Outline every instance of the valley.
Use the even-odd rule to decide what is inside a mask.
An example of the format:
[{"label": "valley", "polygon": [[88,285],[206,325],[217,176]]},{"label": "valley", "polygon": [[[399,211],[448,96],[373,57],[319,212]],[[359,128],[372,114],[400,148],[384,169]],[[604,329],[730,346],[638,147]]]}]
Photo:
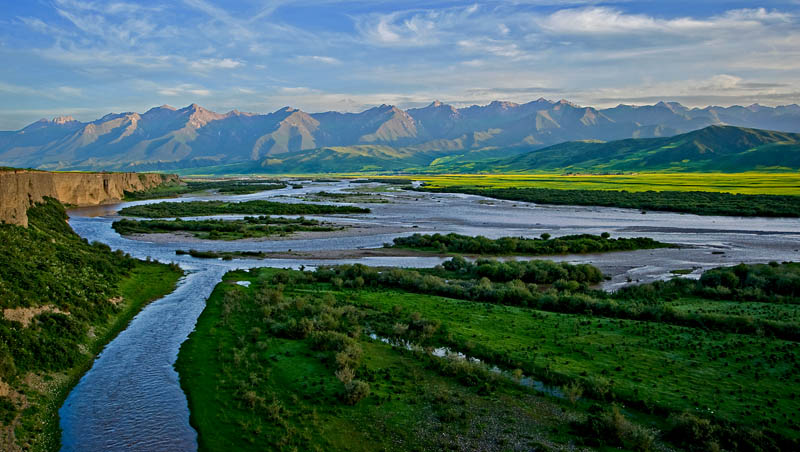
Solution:
[{"label": "valley", "polygon": [[800,0],[674,2],[637,0],[505,1],[131,1],[49,0],[5,2],[0,10],[0,363],[0,452],[800,452]]},{"label": "valley", "polygon": [[[206,299],[225,273],[236,269],[265,267],[318,269],[322,266],[361,263],[374,267],[415,267],[425,276],[427,269],[448,262],[449,258],[433,254],[382,255],[383,243],[391,242],[391,237],[451,232],[472,236],[481,235],[492,238],[512,236],[538,237],[547,232],[555,237],[586,233],[599,235],[609,231],[613,237],[638,237],[645,235],[661,242],[679,244],[680,248],[660,248],[607,253],[571,254],[538,258],[578,265],[587,264],[597,268],[611,279],[599,281],[599,287],[612,290],[630,285],[630,281],[644,283],[673,278],[672,271],[692,268],[688,278],[698,278],[703,271],[722,265],[732,265],[741,261],[753,263],[796,259],[794,250],[797,240],[794,220],[782,219],[707,217],[654,212],[644,216],[634,210],[592,207],[531,206],[525,203],[496,200],[459,194],[412,192],[405,190],[386,190],[381,183],[361,184],[348,181],[330,182],[316,182],[302,180],[295,182],[303,188],[287,188],[243,195],[191,194],[167,202],[177,205],[192,201],[214,200],[218,202],[262,201],[281,202],[290,206],[303,198],[318,192],[345,193],[357,188],[362,192],[373,186],[377,193],[390,199],[392,203],[364,204],[353,206],[368,208],[370,213],[324,214],[313,217],[341,224],[355,224],[366,228],[356,229],[351,236],[320,236],[313,238],[283,238],[278,241],[241,241],[188,240],[180,237],[173,237],[167,240],[130,240],[116,234],[110,225],[119,218],[113,213],[126,206],[104,206],[75,209],[71,210],[71,224],[79,234],[90,236],[142,258],[149,256],[164,261],[178,263],[190,272],[187,281],[171,296],[153,306],[151,313],[134,322],[117,343],[111,342],[103,357],[87,375],[84,382],[74,390],[62,411],[63,444],[68,445],[68,451],[91,447],[92,441],[109,441],[105,436],[93,434],[106,418],[115,418],[120,442],[139,438],[145,448],[152,448],[178,437],[189,451],[198,445],[213,451],[213,436],[205,443],[201,420],[191,421],[200,431],[200,440],[196,439],[194,430],[188,427],[189,416],[205,416],[205,399],[193,400],[195,391],[189,390],[191,412],[185,408],[184,393],[178,382],[177,374],[168,374],[155,380],[145,376],[150,374],[148,365],[155,369],[175,360],[180,345],[194,329],[194,318],[202,312]],[[494,388],[488,397],[474,392],[476,387],[463,384],[443,370],[431,370],[428,364],[420,368],[417,359],[429,360],[422,355],[408,355],[385,344],[371,342],[369,338],[358,340],[364,350],[364,366],[360,372],[377,372],[385,366],[401,366],[395,383],[385,388],[370,380],[370,396],[353,406],[340,404],[336,387],[339,380],[323,365],[297,360],[305,358],[297,340],[269,339],[267,349],[270,354],[279,353],[279,364],[284,358],[289,368],[275,367],[269,375],[282,375],[283,369],[308,369],[309,385],[320,371],[326,390],[319,395],[325,398],[325,404],[332,404],[333,413],[340,417],[347,411],[346,418],[359,425],[358,417],[366,413],[376,417],[385,404],[393,410],[423,409],[423,412],[403,411],[406,421],[387,424],[387,428],[394,428],[391,438],[409,441],[408,431],[415,431],[414,423],[423,420],[434,424],[417,424],[419,429],[423,425],[438,425],[444,432],[469,431],[466,425],[479,425],[486,422],[483,416],[513,416],[522,430],[486,430],[488,438],[507,438],[510,444],[529,444],[531,440],[558,449],[558,443],[580,437],[579,430],[574,430],[570,422],[581,422],[594,398],[584,399],[576,405],[558,398],[552,399],[513,385],[513,380],[488,380]],[[792,305],[770,305],[764,302],[755,302],[706,300],[686,292],[675,301],[652,303],[649,313],[661,312],[660,328],[670,329],[697,328],[702,323],[706,329],[714,315],[738,316],[747,315],[739,312],[755,313],[768,308],[773,311],[764,311],[764,321],[757,328],[770,328],[782,337],[789,334],[788,325],[768,323],[787,319],[781,313],[793,313]],[[275,394],[279,399],[269,399],[265,396],[272,393],[258,385],[257,396],[264,398],[265,403],[280,403],[279,417],[290,424],[279,423],[265,429],[257,427],[261,414],[255,417],[243,408],[239,399],[224,399],[227,390],[217,393],[220,398],[213,406],[230,406],[232,411],[255,430],[241,430],[241,424],[230,424],[230,432],[250,432],[235,441],[245,440],[251,433],[256,444],[264,440],[272,441],[274,428],[282,429],[304,418],[305,405],[285,399],[288,395]],[[418,296],[421,304],[409,305],[407,315],[423,309],[426,297],[446,297],[442,300],[452,300],[453,295],[419,293],[415,288],[387,287],[384,296],[366,291],[363,296],[371,296],[370,309],[375,309],[376,299],[403,306]],[[504,308],[505,304],[485,299],[464,300],[466,310],[472,303],[479,307],[488,302],[500,309],[523,309],[547,315],[579,316],[587,309],[573,304],[582,297],[568,296],[578,313],[563,313],[562,302],[546,302],[542,298],[529,306]],[[615,324],[619,321],[634,322],[638,328],[650,324],[646,317],[633,317],[632,311],[609,310],[609,301],[595,295],[583,302],[593,303],[591,309],[598,320]],[[323,429],[316,433],[314,429],[290,434],[286,444],[310,444],[324,437],[327,445],[336,446],[337,436],[329,434],[327,411],[318,412],[319,420],[305,426]],[[442,399],[417,399],[416,391],[401,390],[404,375],[413,375],[426,381],[425,386],[445,394]],[[653,428],[669,430],[667,423],[651,423],[650,417],[636,408],[635,412],[626,411],[627,420],[653,434],[653,441],[667,441],[666,433],[654,433]],[[226,281],[251,281],[250,290],[238,285],[223,284],[218,291],[230,286],[253,293],[262,284],[268,284],[272,276],[259,277],[261,271],[253,269],[253,273],[233,273],[225,277]],[[535,284],[542,290],[558,293],[574,290],[580,291],[581,283],[575,288],[568,279],[548,289],[550,283]],[[108,383],[129,381],[117,397],[107,400]],[[508,405],[512,399],[524,401],[525,406],[539,406],[542,410],[520,417],[523,406]],[[717,323],[713,335],[728,334],[732,340],[739,337],[729,325]],[[150,212],[162,212],[169,217],[165,206],[158,206],[165,201],[151,200],[127,204],[145,203],[154,207]],[[522,375],[540,381],[546,376],[534,368],[526,368]],[[212,315],[223,295],[216,292],[210,298],[208,315]],[[460,432],[457,437],[466,444],[480,444],[480,438]],[[143,355],[139,353],[128,356],[132,351],[132,347],[141,347],[145,350],[164,349],[163,353]],[[164,329],[164,322],[174,322],[180,317],[179,324],[170,323],[170,334],[150,335],[150,331]],[[201,318],[197,328],[198,334],[207,334],[208,330],[203,325],[212,325],[217,322]],[[204,204],[188,204],[184,212],[195,215],[197,206],[207,209]],[[629,300],[645,300],[650,296],[643,293],[631,292]],[[466,284],[472,276],[455,276],[458,272],[446,277],[456,282],[463,277]],[[176,250],[185,250],[189,248],[197,249],[196,258],[187,253],[176,254]],[[502,347],[506,340],[499,337],[486,343]],[[485,405],[495,398],[507,401],[505,405]],[[224,325],[216,325],[217,334],[230,334]],[[178,372],[196,373],[178,362]],[[497,282],[493,290],[507,290],[504,285],[512,283]],[[554,434],[551,429],[537,430],[547,425],[557,426],[559,433]],[[561,391],[565,384],[553,376],[557,388]],[[291,284],[285,291],[300,290],[302,286]],[[361,432],[368,438],[376,441],[375,433]],[[125,364],[135,358],[140,365],[133,367]],[[533,435],[521,443],[518,435]],[[343,294],[357,289],[342,286]],[[589,397],[585,384],[580,384],[585,397]],[[615,302],[627,306],[629,302],[622,298]],[[424,436],[414,437],[413,441],[427,441]],[[460,420],[461,413],[476,413]],[[281,377],[282,384],[296,384]],[[671,308],[674,304],[679,313],[673,315]],[[448,210],[441,209],[442,202],[447,202]],[[203,256],[203,252],[213,253],[211,258]],[[655,292],[666,294],[667,290],[660,288]],[[554,368],[549,371],[551,376],[558,375]],[[459,405],[454,403],[462,399],[467,405]],[[208,417],[208,421],[217,424],[216,418]],[[201,361],[211,368],[217,364]],[[206,386],[198,394],[209,393]],[[243,307],[252,305],[242,299]],[[387,227],[392,227],[395,232],[387,233]],[[255,399],[255,407],[261,406],[259,400]],[[626,437],[626,445],[634,440]],[[154,392],[154,383],[161,389]],[[367,287],[369,279],[362,276]],[[525,299],[520,293],[515,299]],[[165,437],[158,431],[169,432]],[[473,345],[472,353],[479,352]],[[520,366],[515,364],[509,372]],[[456,410],[450,415],[447,410]],[[151,419],[156,412],[161,414]],[[635,314],[649,316],[655,314]],[[301,289],[300,294],[308,293]],[[387,401],[391,394],[392,402]],[[260,326],[264,335],[265,328]],[[337,423],[339,429],[343,424]]]}]

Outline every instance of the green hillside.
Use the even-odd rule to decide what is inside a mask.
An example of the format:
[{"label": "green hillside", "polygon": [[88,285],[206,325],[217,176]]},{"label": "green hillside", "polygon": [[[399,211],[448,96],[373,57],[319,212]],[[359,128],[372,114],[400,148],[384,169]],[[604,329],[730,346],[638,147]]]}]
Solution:
[{"label": "green hillside", "polygon": [[537,170],[620,171],[668,170],[683,171],[724,171],[735,172],[772,169],[800,169],[800,134],[778,132],[727,126],[711,126],[700,130],[665,138],[630,139],[607,142],[568,142],[537,150],[515,157],[486,164],[477,169],[498,172],[524,172]]},{"label": "green hillside", "polygon": [[428,153],[422,152],[416,152],[380,145],[360,145],[358,146],[344,146],[328,147],[303,151],[296,153],[271,157],[261,162],[257,169],[269,173],[314,173],[337,172],[353,172],[395,170],[405,169],[414,166],[427,165],[435,158]]}]

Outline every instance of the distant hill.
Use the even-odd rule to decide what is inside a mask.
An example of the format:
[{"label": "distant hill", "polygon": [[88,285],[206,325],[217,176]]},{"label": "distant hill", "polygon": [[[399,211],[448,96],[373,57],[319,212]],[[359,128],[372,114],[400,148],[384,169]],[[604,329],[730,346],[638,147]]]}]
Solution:
[{"label": "distant hill", "polygon": [[0,132],[0,166],[29,167],[43,169],[112,170],[166,170],[197,167],[229,167],[247,171],[283,172],[385,170],[460,164],[479,168],[488,159],[509,157],[561,143],[582,140],[610,141],[623,139],[668,137],[714,125],[727,125],[800,132],[800,106],[764,107],[760,106],[688,108],[676,103],[660,103],[649,106],[621,106],[605,109],[578,106],[570,102],[539,99],[525,104],[495,101],[487,105],[458,108],[440,102],[404,111],[391,105],[383,105],[357,113],[328,112],[311,114],[289,107],[267,114],[243,113],[235,110],[224,114],[213,112],[195,104],[179,109],[164,105],[140,114],[131,112],[107,115],[97,120],[85,123],[66,117],[38,121],[18,131]]},{"label": "distant hill", "polygon": [[630,139],[607,142],[568,142],[532,151],[510,158],[483,162],[472,170],[498,172],[527,172],[536,170],[583,171],[639,171],[648,170],[719,171],[734,172],[771,169],[800,169],[800,134],[779,132],[728,126],[710,126],[703,129],[667,138]]}]

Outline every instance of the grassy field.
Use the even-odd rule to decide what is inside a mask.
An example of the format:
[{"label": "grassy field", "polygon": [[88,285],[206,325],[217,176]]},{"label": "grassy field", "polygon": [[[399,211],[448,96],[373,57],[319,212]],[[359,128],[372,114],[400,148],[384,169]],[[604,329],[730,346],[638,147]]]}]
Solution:
[{"label": "grassy field", "polygon": [[[362,355],[356,377],[369,382],[369,396],[355,405],[342,402],[342,384],[331,369],[331,357],[312,346],[309,341],[270,335],[263,321],[263,308],[252,302],[262,288],[258,283],[276,273],[271,270],[229,273],[212,294],[193,334],[182,348],[176,365],[191,408],[192,423],[199,431],[199,451],[247,450],[338,450],[361,451],[386,450],[532,450],[569,450],[572,441],[570,422],[582,420],[582,412],[568,403],[538,396],[511,381],[494,380],[492,393],[484,393],[481,385],[464,384],[430,365],[428,355],[412,352],[361,336],[356,339]],[[325,295],[312,287],[293,286],[286,294],[285,301],[292,302],[294,296]],[[231,312],[231,292],[241,294],[243,302]],[[251,289],[235,285],[231,281],[252,281]]]},{"label": "grassy field", "polygon": [[489,188],[540,188],[602,190],[652,191],[703,191],[751,194],[800,195],[800,174],[795,172],[779,173],[749,173],[646,173],[622,175],[556,175],[552,174],[498,175],[461,175],[415,176],[414,179],[422,181],[434,188],[440,188],[456,186],[477,186]]},{"label": "grassy field", "polygon": [[[233,445],[241,450],[438,450],[447,444],[458,450],[526,450],[542,445],[557,450],[572,444],[609,445],[635,450],[652,450],[661,440],[696,450],[723,449],[766,450],[796,446],[800,433],[800,403],[797,399],[799,342],[752,334],[735,333],[649,321],[609,318],[592,312],[569,314],[431,295],[380,285],[353,267],[334,274],[265,269],[229,273],[211,297],[194,333],[181,349],[177,366],[192,409],[192,422],[200,434],[201,450],[222,450]],[[740,307],[725,314],[747,318],[760,306],[752,303],[686,297],[672,301],[678,307],[705,310],[722,303]],[[586,437],[583,428],[609,416],[595,414],[615,404],[622,409],[615,423],[628,425],[613,439],[605,438],[609,425]],[[369,391],[355,404],[347,403],[349,388],[340,374],[346,368],[352,371],[349,378],[368,384]],[[514,382],[537,379],[556,387],[556,397],[542,395]],[[483,360],[483,365],[431,353],[439,346]],[[786,310],[796,320],[800,305],[779,303],[760,302]],[[347,344],[331,348],[319,347],[319,335]],[[366,333],[410,344],[394,348]],[[251,287],[236,286],[235,281],[251,281]],[[504,371],[498,374],[487,369],[495,365]]]},{"label": "grassy field", "polygon": [[684,298],[670,302],[670,306],[678,311],[693,314],[748,317],[754,319],[759,319],[800,324],[800,308],[796,304],[784,303],[774,303],[719,300],[708,300],[697,298]]},{"label": "grassy field", "polygon": [[[339,178],[362,178],[367,177],[375,181],[409,180],[422,181],[434,188],[457,186],[478,186],[490,188],[507,188],[512,187],[529,188],[647,191],[702,191],[752,194],[800,195],[800,173],[787,171],[785,172],[753,172],[731,173],[697,172],[646,172],[615,175],[583,174],[568,175],[550,172],[519,174],[444,174],[438,175],[416,174],[407,174],[394,176],[364,173],[284,174],[270,177],[296,177],[311,178],[321,176]],[[195,177],[212,177],[206,174],[196,174]]]}]

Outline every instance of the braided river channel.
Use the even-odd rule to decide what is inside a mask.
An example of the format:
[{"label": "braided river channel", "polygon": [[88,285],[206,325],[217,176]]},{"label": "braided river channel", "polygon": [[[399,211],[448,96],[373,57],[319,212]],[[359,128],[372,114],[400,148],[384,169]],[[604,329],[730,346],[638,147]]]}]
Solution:
[{"label": "braided river channel", "polygon": [[[71,228],[90,241],[98,241],[142,259],[149,258],[179,264],[186,272],[174,292],[148,305],[131,322],[125,331],[108,344],[59,409],[63,451],[139,450],[144,451],[192,451],[197,449],[196,434],[189,422],[189,410],[174,365],[180,346],[192,331],[210,293],[227,271],[240,268],[265,267],[295,268],[359,262],[371,266],[432,267],[446,260],[435,256],[389,256],[364,252],[379,248],[396,237],[419,233],[456,233],[494,238],[509,236],[537,237],[546,232],[556,237],[571,234],[611,232],[612,237],[647,237],[681,246],[676,248],[541,258],[595,265],[611,278],[602,285],[609,291],[626,285],[674,277],[671,271],[692,269],[686,277],[698,277],[703,270],[717,266],[776,261],[800,260],[800,219],[701,216],[660,212],[641,213],[637,210],[598,207],[550,206],[456,194],[439,194],[394,190],[382,184],[302,181],[303,187],[266,191],[248,195],[226,196],[211,193],[164,200],[138,201],[69,210]],[[333,234],[274,240],[206,241],[178,235],[130,239],[118,235],[111,227],[122,207],[144,203],[201,200],[241,201],[263,199],[291,202],[311,202],[316,192],[341,193],[372,188],[382,203],[355,203],[372,210],[367,214],[312,217],[347,227]],[[279,259],[202,259],[176,254],[175,250],[192,250],[281,252]]]}]

